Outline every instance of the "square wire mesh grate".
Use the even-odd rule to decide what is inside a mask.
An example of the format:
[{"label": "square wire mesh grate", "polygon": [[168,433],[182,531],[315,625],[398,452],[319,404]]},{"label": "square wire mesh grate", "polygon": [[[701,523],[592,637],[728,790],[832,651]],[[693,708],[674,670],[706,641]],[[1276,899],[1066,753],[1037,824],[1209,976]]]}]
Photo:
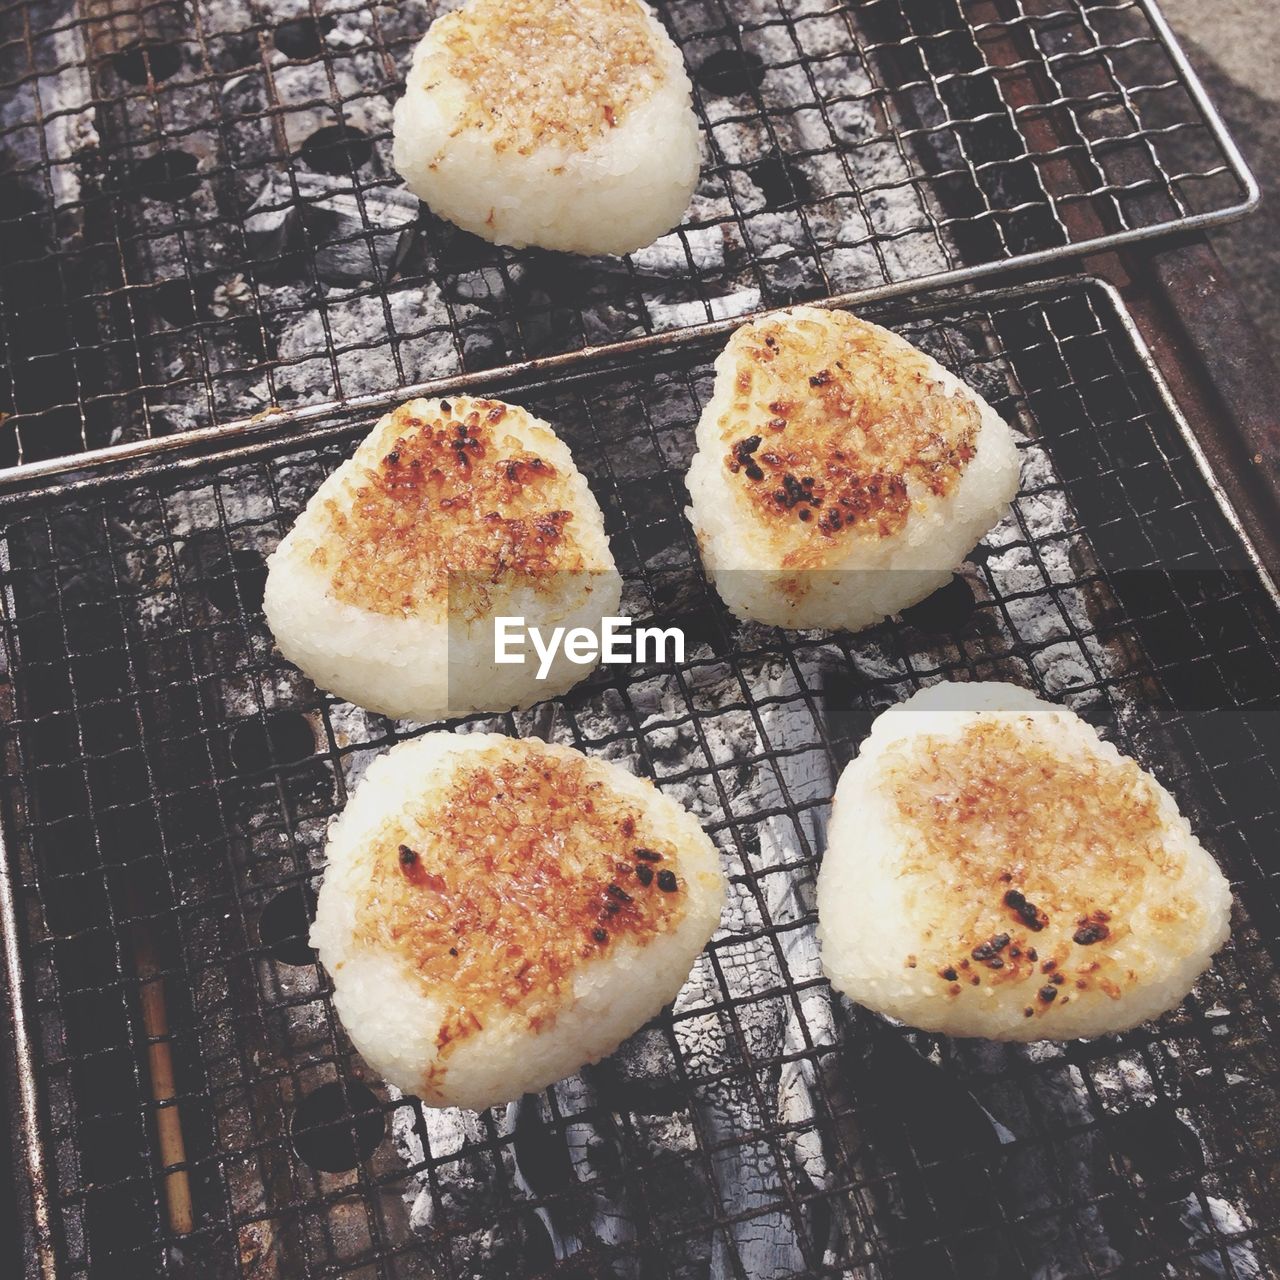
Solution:
[{"label": "square wire mesh grate", "polygon": [[390,112],[413,46],[443,3],[298,0],[266,9],[243,0],[21,0],[0,10],[0,466],[25,464],[364,397],[596,345],[661,335],[799,299],[850,294],[866,298],[1237,215],[1252,205],[1256,187],[1149,0],[668,0],[658,6],[690,69],[704,142],[703,179],[681,228],[628,258],[587,260],[493,248],[435,218],[404,190],[390,165]]},{"label": "square wire mesh grate", "polygon": [[[781,632],[734,622],[705,583],[683,514],[683,478],[716,344],[703,343],[562,384],[506,391],[556,424],[603,504],[633,614],[686,627],[690,651],[680,667],[600,670],[570,695],[522,715],[471,718],[464,727],[546,736],[643,771],[692,808],[720,848],[733,885],[724,923],[673,1007],[604,1063],[518,1104],[483,1114],[425,1110],[372,1077],[347,1043],[304,938],[327,821],[376,753],[415,730],[324,696],[275,655],[260,611],[263,559],[322,478],[349,452],[358,431],[105,481],[3,505],[7,829],[61,1274],[419,1277],[571,1274],[634,1277],[1024,1277],[1031,1274],[1265,1277],[1280,1265],[1275,865],[1280,621],[1154,384],[1111,293],[1073,282],[882,316],[974,384],[1022,434],[1022,488],[1014,509],[942,592],[901,618],[858,635]],[[936,678],[1013,680],[1076,709],[1138,756],[1169,785],[1238,890],[1233,939],[1188,1000],[1157,1023],[1087,1043],[1025,1047],[949,1040],[900,1029],[832,995],[816,960],[812,887],[832,782],[880,710]],[[175,1238],[167,1200],[178,1149],[158,1135],[164,1113],[181,1130],[195,1229]],[[162,1041],[173,1053],[173,1098],[157,1104],[147,1052]],[[161,1037],[142,1006],[162,978],[168,1026]]]}]

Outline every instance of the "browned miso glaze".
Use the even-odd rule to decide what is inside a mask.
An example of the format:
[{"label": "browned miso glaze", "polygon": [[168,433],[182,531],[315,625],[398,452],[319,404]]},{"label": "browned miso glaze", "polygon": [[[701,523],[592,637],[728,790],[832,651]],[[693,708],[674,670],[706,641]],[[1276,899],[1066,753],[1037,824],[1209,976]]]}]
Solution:
[{"label": "browned miso glaze", "polygon": [[440,401],[448,409],[424,420],[405,405],[394,411],[392,442],[371,465],[360,465],[352,503],[330,497],[322,506],[320,527],[311,537],[310,560],[328,573],[336,599],[376,613],[407,615],[450,608],[478,614],[488,607],[491,587],[514,577],[534,582],[556,571],[579,571],[587,566],[572,533],[571,489],[554,465],[509,438],[504,422],[516,411],[489,400]]},{"label": "browned miso glaze", "polygon": [[672,846],[647,830],[641,807],[621,799],[582,761],[539,750],[515,760],[496,749],[465,757],[442,800],[433,798],[420,826],[397,819],[379,834],[368,896],[357,908],[357,941],[363,945],[398,953],[429,994],[447,1001],[448,1009],[437,1043],[442,1050],[480,1028],[495,1009],[519,1010],[534,1030],[552,1017],[577,964],[605,955],[621,941],[644,942],[675,927],[683,913],[684,887]]},{"label": "browned miso glaze", "polygon": [[463,122],[490,132],[496,150],[514,149],[523,155],[547,144],[581,150],[624,121],[628,112],[648,98],[663,79],[663,68],[655,53],[653,32],[643,8],[633,0],[476,0],[463,11],[441,21],[442,48],[420,69],[423,87],[431,91],[445,73],[469,86]]},{"label": "browned miso glaze", "polygon": [[974,454],[981,419],[973,403],[950,394],[934,375],[924,355],[891,342],[877,329],[844,312],[829,312],[820,324],[802,317],[779,317],[744,326],[729,343],[738,363],[731,405],[718,424],[728,447],[723,466],[738,478],[756,516],[767,522],[786,551],[784,565],[816,568],[853,529],[883,537],[899,533],[911,512],[912,489],[943,497],[951,491]]},{"label": "browned miso glaze", "polygon": [[[1029,993],[1026,1016],[1037,1016],[1069,1002],[1070,992],[1097,988],[1118,999],[1135,977],[1112,957],[1110,944],[1123,943],[1133,907],[1144,897],[1149,877],[1167,877],[1177,866],[1167,850],[1155,787],[1134,761],[1115,762],[1078,752],[1064,758],[1057,743],[1041,736],[1032,723],[1003,719],[974,722],[956,736],[922,736],[891,746],[885,758],[887,794],[908,841],[901,874],[916,879],[933,926],[927,936],[937,952],[927,962],[953,997],[975,987],[1025,981]],[[1155,922],[1172,925],[1194,914],[1195,903],[1176,892],[1151,913]]]}]

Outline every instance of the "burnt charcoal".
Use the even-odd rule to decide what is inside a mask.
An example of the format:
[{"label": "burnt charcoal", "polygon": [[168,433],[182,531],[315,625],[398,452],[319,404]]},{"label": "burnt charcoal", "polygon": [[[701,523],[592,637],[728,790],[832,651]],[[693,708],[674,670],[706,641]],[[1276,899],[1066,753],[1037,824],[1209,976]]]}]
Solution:
[{"label": "burnt charcoal", "polygon": [[1113,1158],[1113,1166],[1121,1186],[1130,1193],[1159,1199],[1180,1200],[1192,1192],[1205,1171],[1205,1157],[1201,1142],[1171,1105],[1158,1103],[1131,1110],[1109,1118],[1107,1130]]},{"label": "burnt charcoal", "polygon": [[972,586],[963,575],[953,574],[951,581],[920,602],[901,611],[903,620],[923,631],[931,634],[954,633],[963,629],[973,615],[975,604]]},{"label": "burnt charcoal", "polygon": [[295,711],[279,711],[268,715],[264,724],[256,719],[245,721],[235,728],[230,736],[230,756],[236,771],[242,774],[256,774],[305,760],[316,750],[315,732],[305,716]]},{"label": "burnt charcoal", "polygon": [[514,1139],[514,1153],[523,1177],[536,1196],[548,1197],[572,1187],[573,1172],[563,1133],[546,1124],[539,1113],[538,1101],[534,1095],[527,1095],[517,1106]]},{"label": "burnt charcoal", "polygon": [[612,1109],[650,1115],[671,1114],[687,1106],[687,1092],[680,1078],[680,1067],[671,1042],[664,1032],[650,1028],[637,1033],[628,1039],[619,1050],[590,1072],[590,1079],[604,1105]]},{"label": "burnt charcoal", "polygon": [[294,1148],[301,1160],[315,1168],[330,1172],[341,1172],[353,1168],[368,1157],[382,1141],[386,1131],[386,1119],[377,1097],[363,1084],[335,1082],[321,1086],[305,1096],[295,1109],[291,1127]]},{"label": "burnt charcoal", "polygon": [[295,966],[310,964],[315,960],[315,954],[308,941],[309,930],[316,904],[314,891],[308,885],[298,884],[284,889],[266,903],[259,917],[258,930],[260,943],[274,958],[282,963]]},{"label": "burnt charcoal", "polygon": [[373,145],[363,131],[353,126],[342,124],[322,126],[306,138],[300,150],[299,157],[305,166],[315,172],[339,175],[355,171],[369,162],[373,155]]},{"label": "burnt charcoal", "polygon": [[[370,86],[383,82],[386,71],[367,54],[357,54],[337,60],[277,61],[273,57],[269,76],[265,67],[249,65],[242,75],[232,77],[221,87],[222,115],[232,126],[227,141],[242,190],[252,192],[265,167],[278,164],[285,155],[294,157],[293,167],[304,171],[350,175],[354,168],[375,179],[390,176],[385,160],[390,132],[390,97],[369,93]],[[335,104],[341,102],[342,120],[335,119]]]},{"label": "burnt charcoal", "polygon": [[206,595],[222,613],[233,616],[239,613],[242,605],[246,614],[256,614],[261,607],[265,590],[266,566],[262,553],[252,548],[237,548],[227,556],[219,557],[209,569],[205,582]]},{"label": "burnt charcoal", "polygon": [[312,266],[323,283],[342,284],[390,279],[413,244],[419,202],[405,191],[391,187],[363,191],[358,199],[348,183],[327,175],[297,173],[295,185],[282,175],[274,175],[245,218],[246,238],[252,258],[287,278],[310,278]]},{"label": "burnt charcoal", "polygon": [[736,48],[717,50],[707,57],[695,72],[694,79],[701,88],[713,94],[725,96],[746,96],[758,91],[763,82],[765,73],[762,60],[759,55],[753,52]]},{"label": "burnt charcoal", "polygon": [[760,160],[750,165],[747,170],[753,183],[757,186],[764,197],[767,208],[775,210],[787,209],[810,201],[813,196],[811,185],[803,172],[775,150]]},{"label": "burnt charcoal", "polygon": [[114,55],[112,64],[118,75],[128,83],[135,85],[145,85],[151,82],[159,83],[173,76],[182,65],[182,53],[177,43],[163,42],[135,41]]},{"label": "burnt charcoal", "polygon": [[297,206],[280,201],[289,199],[280,188],[273,185],[266,188],[245,219],[246,244],[253,259],[265,263],[270,263],[284,256],[300,225],[300,212]]},{"label": "burnt charcoal", "polygon": [[132,172],[130,185],[132,193],[151,199],[169,203],[176,203],[193,194],[200,186],[202,179],[198,172],[199,163],[196,156],[180,149],[169,149],[144,159],[135,166]]},{"label": "burnt charcoal", "polygon": [[626,269],[656,278],[685,279],[691,270],[700,277],[723,271],[726,266],[726,244],[723,229],[717,226],[690,230],[680,234],[672,233],[632,253],[626,263],[612,259],[601,259],[602,269]]},{"label": "burnt charcoal", "polygon": [[323,48],[325,35],[335,26],[335,20],[332,16],[316,17],[307,16],[283,22],[274,29],[275,47],[291,59],[305,59],[317,56]]}]

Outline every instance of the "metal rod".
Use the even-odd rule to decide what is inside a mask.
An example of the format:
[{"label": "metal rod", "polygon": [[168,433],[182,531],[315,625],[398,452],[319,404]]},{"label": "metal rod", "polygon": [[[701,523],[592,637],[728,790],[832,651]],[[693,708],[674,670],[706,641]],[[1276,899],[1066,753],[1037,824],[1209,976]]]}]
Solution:
[{"label": "metal rod", "polygon": [[41,1280],[57,1280],[56,1256],[49,1200],[49,1183],[43,1144],[40,1136],[45,1128],[41,1120],[32,1042],[25,1004],[25,982],[18,939],[19,934],[10,860],[3,830],[0,826],[0,932],[3,936],[6,988],[16,1061],[21,1125],[14,1137],[22,1153],[30,1200],[35,1241],[35,1262]]},{"label": "metal rod", "polygon": [[160,1159],[164,1172],[164,1191],[170,1232],[177,1236],[189,1234],[193,1228],[194,1218],[185,1142],[176,1086],[163,971],[157,960],[154,942],[145,920],[137,920],[134,930],[134,964],[140,980],[139,996],[148,1050],[148,1067]]}]

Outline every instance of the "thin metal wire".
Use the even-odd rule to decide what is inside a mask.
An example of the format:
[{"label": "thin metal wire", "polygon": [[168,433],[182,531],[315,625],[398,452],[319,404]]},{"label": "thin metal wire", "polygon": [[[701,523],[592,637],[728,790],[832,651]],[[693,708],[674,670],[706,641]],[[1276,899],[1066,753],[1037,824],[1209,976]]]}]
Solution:
[{"label": "thin metal wire", "polygon": [[[27,0],[0,13],[0,239],[16,233],[0,268],[0,462],[22,478],[122,447],[146,453],[168,437],[206,430],[249,430],[263,411],[299,421],[416,385],[444,386],[478,372],[689,329],[802,298],[873,299],[1236,217],[1256,203],[1258,187],[1149,0],[915,0],[801,4],[771,0],[672,0],[660,7],[692,73],[706,156],[702,185],[683,225],[657,248],[620,260],[577,261],[488,247],[415,208],[390,165],[389,107],[413,44],[431,17],[429,5],[309,4],[274,28],[231,0],[198,0],[185,24],[168,0],[119,11],[107,0],[85,0],[72,12],[52,0]],[[318,129],[345,128],[347,141],[317,154]],[[276,34],[302,22],[302,45]]]},{"label": "thin metal wire", "polygon": [[[346,1041],[319,970],[269,932],[267,908],[317,882],[325,825],[371,757],[412,730],[321,695],[274,654],[260,611],[261,558],[368,422],[302,439],[95,480],[2,502],[4,655],[12,684],[5,830],[13,908],[3,922],[22,964],[19,999],[59,1274],[415,1275],[539,1274],[551,1261],[547,1222],[573,1235],[578,1265],[639,1275],[752,1275],[754,1240],[775,1235],[806,1275],[1023,1275],[1054,1262],[1077,1274],[1268,1274],[1279,1260],[1273,1091],[1280,1081],[1276,963],[1280,915],[1270,858],[1280,817],[1275,761],[1280,619],[1110,291],[1096,284],[1063,282],[877,315],[961,373],[1025,434],[1022,489],[1012,518],[969,559],[961,590],[861,635],[790,634],[739,625],[716,602],[683,516],[683,476],[717,344],[704,342],[505,392],[555,422],[601,500],[635,612],[685,625],[692,649],[677,669],[603,670],[545,709],[472,721],[513,734],[539,733],[633,765],[694,807],[729,867],[737,904],[680,1001],[620,1057],[535,1100],[526,1120],[433,1116],[372,1078]],[[832,997],[812,958],[809,899],[831,782],[880,709],[935,678],[1010,678],[1078,709],[1161,775],[1231,876],[1240,902],[1232,942],[1189,1000],[1161,1021],[1118,1037],[1045,1050],[963,1044],[895,1028]],[[169,1238],[131,939],[145,930],[163,978],[196,1225],[191,1236]],[[291,1134],[297,1107],[330,1084],[334,1130],[364,1155],[337,1173],[313,1168]],[[363,1086],[390,1133],[369,1150]],[[782,1106],[781,1080],[804,1081],[806,1110]],[[585,1132],[598,1157],[562,1173]]]}]

